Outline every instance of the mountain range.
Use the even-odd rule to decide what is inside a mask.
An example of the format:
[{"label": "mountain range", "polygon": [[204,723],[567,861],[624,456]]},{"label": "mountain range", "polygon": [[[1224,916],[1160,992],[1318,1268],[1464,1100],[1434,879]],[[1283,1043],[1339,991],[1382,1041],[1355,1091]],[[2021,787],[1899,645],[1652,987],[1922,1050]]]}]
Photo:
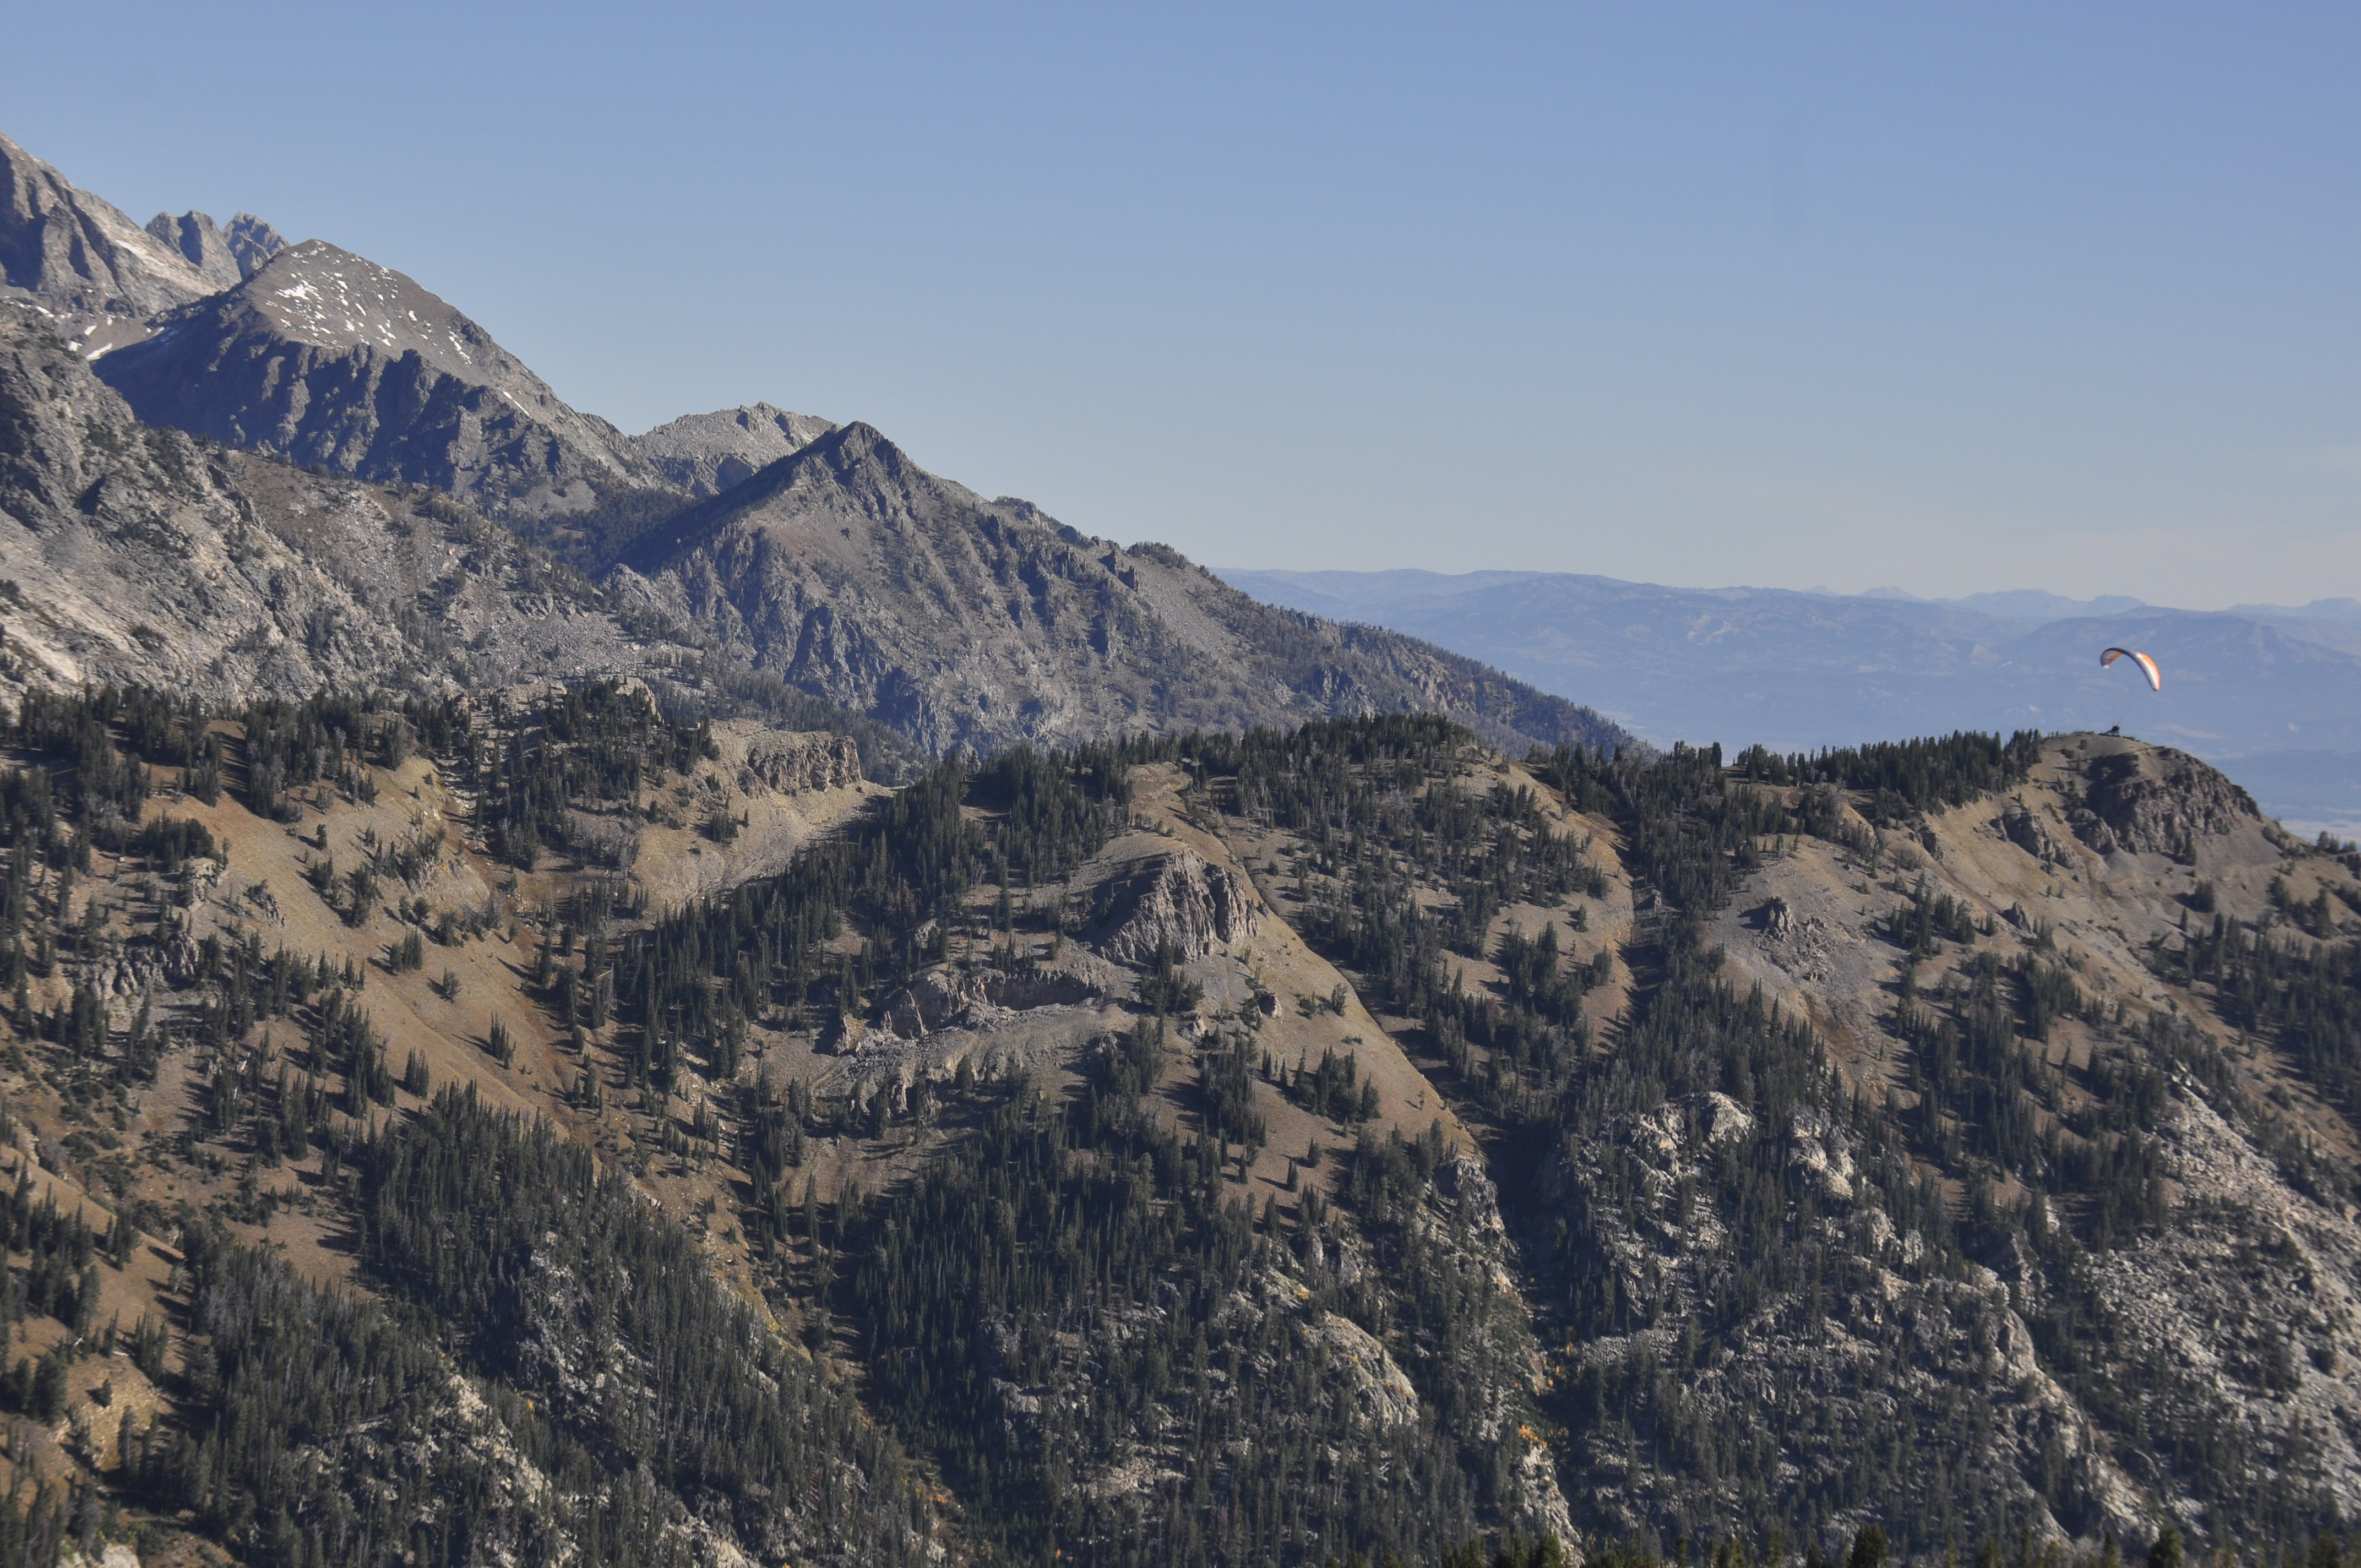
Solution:
[{"label": "mountain range", "polygon": [[[237,589],[93,594],[89,578],[43,595],[15,635],[55,678],[167,678],[226,692],[275,658],[310,677],[480,681],[520,669],[467,602],[484,565],[373,576],[357,568],[385,548],[323,525],[327,493],[355,515],[411,511],[420,487],[476,513],[573,585],[542,671],[573,678],[642,673],[708,651],[869,717],[931,750],[1070,740],[1123,729],[1287,722],[1324,714],[1441,710],[1508,744],[1615,743],[1616,727],[1468,660],[1389,632],[1341,627],[1254,603],[1160,546],[1126,550],[1061,525],[1020,500],[989,502],[919,469],[878,433],[760,406],[682,418],[636,438],[570,407],[474,322],[406,277],[316,240],[277,248],[237,279],[212,278],[9,144],[21,197],[5,240],[16,385],[0,391],[19,424],[16,531],[0,544],[0,570],[45,583],[80,575],[136,528],[93,510],[110,494],[133,495],[201,559],[239,563]],[[306,570],[261,585],[238,540],[258,530],[298,554]],[[247,492],[213,449],[278,460],[264,488],[291,492],[285,502]],[[326,607],[289,586],[304,575],[344,583]]]},{"label": "mountain range", "polygon": [[[579,410],[414,280],[250,217],[129,219],[3,141],[14,192],[0,245],[0,1565],[563,1563],[1635,1568],[2279,1563],[2345,1568],[2361,1493],[2361,850],[2290,833],[2193,751],[2233,746],[2295,788],[2350,734],[2351,605],[2194,615],[2110,600],[1702,592],[1531,573],[1215,576],[1159,543],[1119,544],[926,470],[879,429],[752,403],[627,433]],[[2164,700],[2092,659],[2095,641],[2136,641],[2165,662]]]}]

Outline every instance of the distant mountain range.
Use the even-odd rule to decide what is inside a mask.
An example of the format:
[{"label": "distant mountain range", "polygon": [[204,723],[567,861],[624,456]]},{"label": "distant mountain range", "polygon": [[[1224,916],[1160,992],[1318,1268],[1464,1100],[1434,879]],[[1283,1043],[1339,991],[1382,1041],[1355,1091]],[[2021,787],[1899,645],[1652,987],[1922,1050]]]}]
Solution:
[{"label": "distant mountain range", "polygon": [[[1386,626],[1484,660],[1549,691],[1576,694],[1650,740],[1759,742],[1791,751],[1911,732],[2123,728],[2224,764],[2279,814],[2324,827],[2354,821],[2361,753],[2361,603],[2347,598],[2202,613],[2165,609],[2121,597],[2077,601],[2031,589],[1937,602],[1884,590],[1857,596],[1756,588],[1682,589],[1578,575],[1497,571],[1466,573],[1222,570],[1224,579],[1258,598],[1343,621]],[[2111,642],[2143,648],[2165,667],[2165,690],[2152,694],[2123,667],[2103,671],[2096,655]],[[2238,759],[2281,758],[2249,773]]]},{"label": "distant mountain range", "polygon": [[[2037,588],[1991,591],[1956,598],[1925,598],[1894,587],[1868,589],[1857,597],[1894,599],[1972,610],[2002,619],[2045,622],[2078,617],[2104,616],[2156,607],[2130,596],[2105,595],[2080,600]],[[2301,607],[2250,604],[2231,606],[2226,612],[2265,620],[2293,620],[2361,625],[2361,599],[2336,598],[2317,599]],[[1843,597],[1823,587],[1808,591],[1827,597]]]}]

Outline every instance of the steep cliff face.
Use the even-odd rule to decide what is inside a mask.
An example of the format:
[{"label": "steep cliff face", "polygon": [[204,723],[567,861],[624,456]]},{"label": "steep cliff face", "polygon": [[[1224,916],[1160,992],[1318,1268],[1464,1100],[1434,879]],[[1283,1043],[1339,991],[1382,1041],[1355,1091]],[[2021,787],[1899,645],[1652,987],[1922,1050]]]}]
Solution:
[{"label": "steep cliff face", "polygon": [[1480,665],[1388,632],[1337,626],[1252,602],[1162,546],[1120,547],[1066,528],[1022,500],[988,500],[923,470],[873,428],[857,422],[829,433],[737,486],[652,530],[625,554],[613,586],[619,596],[708,630],[724,647],[803,689],[894,726],[935,751],[1058,741],[1137,730],[1233,728],[1328,715],[1431,710],[1448,713],[1507,744],[1614,743],[1621,732],[1592,712],[1536,692]]},{"label": "steep cliff face", "polygon": [[240,285],[160,317],[150,338],[104,356],[97,368],[145,422],[181,429],[291,462],[371,480],[427,484],[452,493],[494,517],[522,521],[588,511],[609,496],[664,484],[609,423],[576,411],[471,320],[403,275],[315,240],[278,252]]}]

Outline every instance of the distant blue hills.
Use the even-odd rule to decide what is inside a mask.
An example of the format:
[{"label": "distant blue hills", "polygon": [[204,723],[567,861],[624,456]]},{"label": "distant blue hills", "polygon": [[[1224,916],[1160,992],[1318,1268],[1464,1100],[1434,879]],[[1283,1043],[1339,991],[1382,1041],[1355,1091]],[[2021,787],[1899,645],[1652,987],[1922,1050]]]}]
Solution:
[{"label": "distant blue hills", "polygon": [[[1764,744],[1787,751],[1959,729],[2123,729],[2220,764],[2291,826],[2361,835],[2361,600],[2323,598],[2301,607],[2244,605],[2215,613],[2173,609],[2118,595],[2079,600],[2032,588],[1930,600],[1889,588],[1859,595],[1756,588],[1686,589],[1581,575],[1528,572],[1293,572],[1224,568],[1217,575],[1251,596],[1334,619],[1393,628],[1482,660],[1549,691],[1592,705],[1649,740]],[[2162,664],[2166,687],[2155,694],[2125,665],[2102,670],[2097,656],[2110,643],[2141,648]]]}]

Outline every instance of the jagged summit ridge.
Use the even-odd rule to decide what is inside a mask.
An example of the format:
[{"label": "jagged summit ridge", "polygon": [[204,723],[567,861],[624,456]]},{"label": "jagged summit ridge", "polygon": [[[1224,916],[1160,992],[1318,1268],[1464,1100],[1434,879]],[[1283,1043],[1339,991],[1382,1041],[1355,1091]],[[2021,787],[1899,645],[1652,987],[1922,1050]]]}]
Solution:
[{"label": "jagged summit ridge", "polygon": [[203,214],[160,214],[144,229],[113,204],[79,189],[54,168],[0,133],[0,181],[5,181],[5,203],[0,203],[0,271],[9,291],[29,299],[81,351],[93,356],[146,335],[149,318],[238,282],[251,258],[257,266],[284,242],[268,224],[249,214],[239,214],[225,235]]},{"label": "jagged summit ridge", "polygon": [[215,291],[236,286],[258,270],[289,244],[269,223],[247,212],[236,214],[225,230],[208,214],[192,210],[177,216],[160,212],[146,226],[150,236],[181,253]]}]

